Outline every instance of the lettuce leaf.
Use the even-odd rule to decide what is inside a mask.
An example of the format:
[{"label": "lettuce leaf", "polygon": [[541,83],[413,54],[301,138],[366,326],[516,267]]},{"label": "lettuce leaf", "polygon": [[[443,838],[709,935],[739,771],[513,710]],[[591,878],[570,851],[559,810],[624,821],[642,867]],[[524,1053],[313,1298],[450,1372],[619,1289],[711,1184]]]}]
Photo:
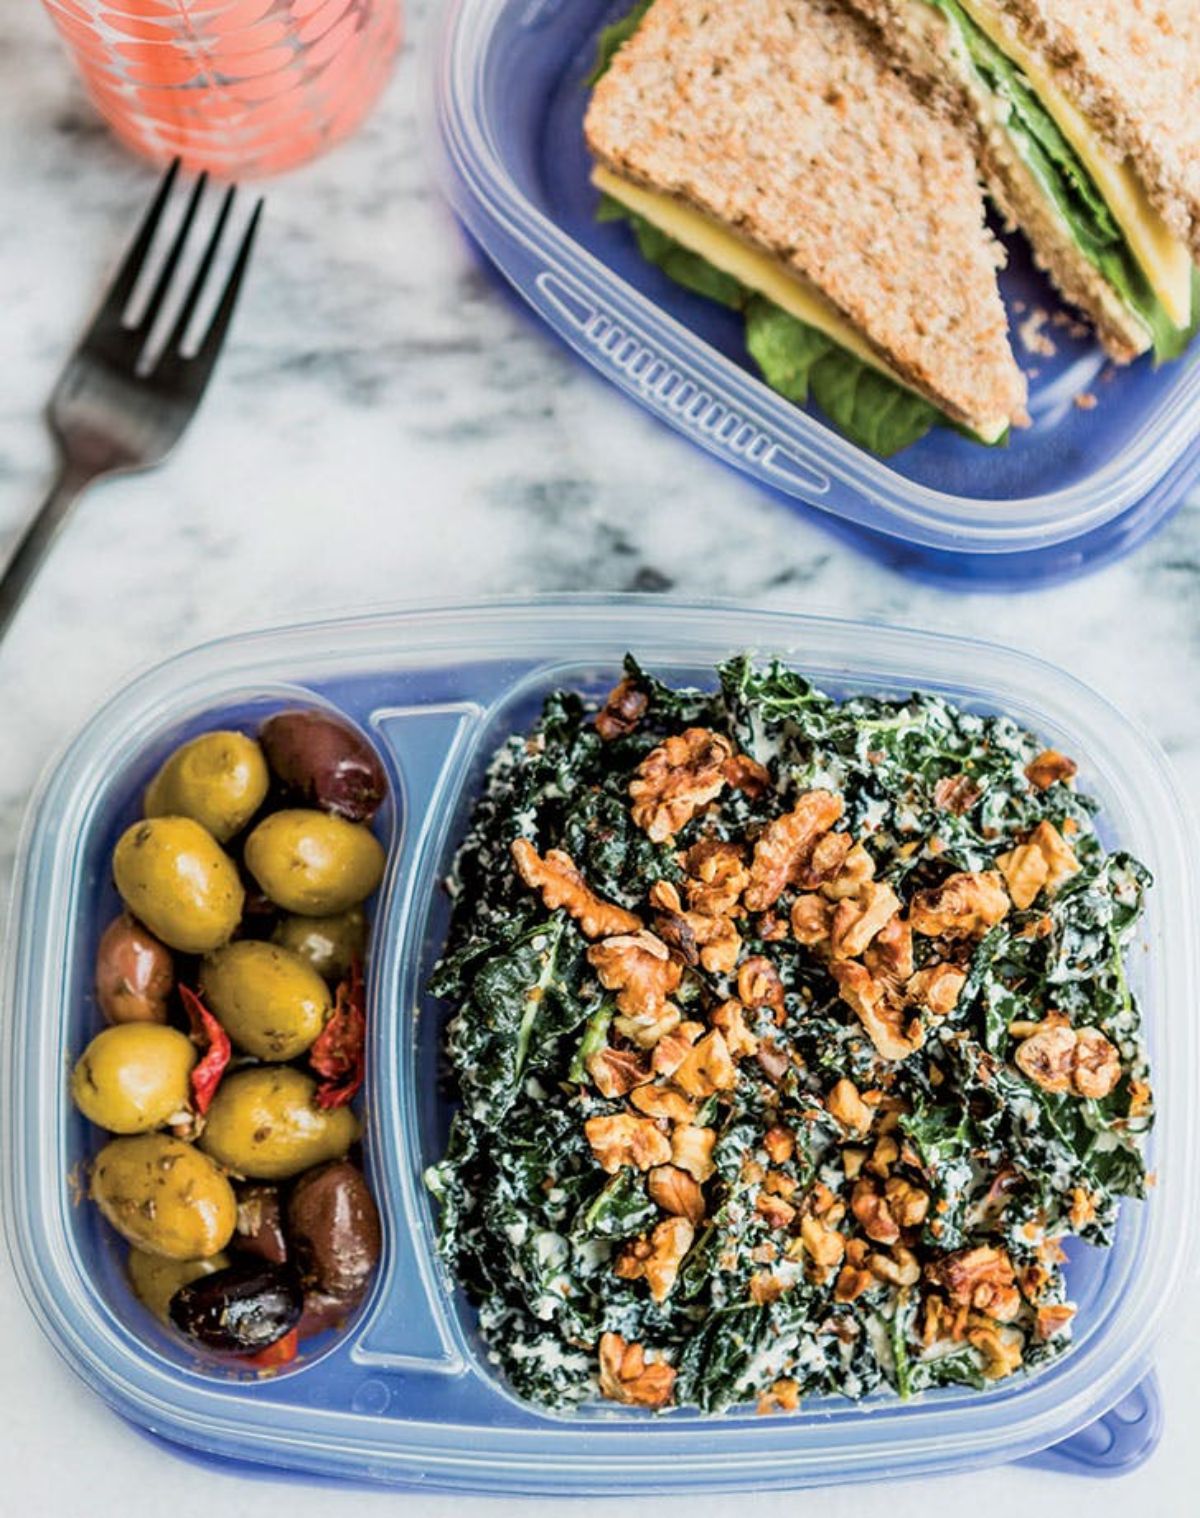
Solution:
[{"label": "lettuce leaf", "polygon": [[1145,324],[1150,333],[1158,362],[1180,357],[1200,325],[1200,306],[1194,297],[1200,290],[1200,281],[1194,280],[1193,322],[1187,331],[1177,328],[1157,298],[1088,169],[1041,102],[1024,72],[994,44],[956,0],[925,0],[942,12],[957,28],[979,81],[1008,107],[1006,130],[1016,141],[1020,153],[1071,232],[1081,252]]},{"label": "lettuce leaf", "polygon": [[607,71],[617,51],[636,31],[653,0],[638,0],[632,10],[624,16],[601,31],[597,46],[597,58],[594,68],[585,81],[588,87],[593,86]]}]

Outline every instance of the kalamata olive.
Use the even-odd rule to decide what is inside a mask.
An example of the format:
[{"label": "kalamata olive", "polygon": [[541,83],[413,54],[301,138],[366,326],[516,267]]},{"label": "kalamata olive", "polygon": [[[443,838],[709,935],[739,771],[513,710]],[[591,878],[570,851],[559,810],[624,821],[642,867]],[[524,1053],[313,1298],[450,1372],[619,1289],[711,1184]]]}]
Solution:
[{"label": "kalamata olive", "polygon": [[237,1188],[237,1225],[232,1245],[239,1250],[259,1257],[269,1263],[282,1265],[287,1261],[288,1251],[282,1223],[282,1211],[276,1187],[252,1185]]},{"label": "kalamata olive", "polygon": [[127,1264],[128,1273],[136,1295],[150,1311],[164,1323],[169,1323],[169,1305],[172,1298],[182,1286],[202,1276],[212,1274],[227,1267],[231,1261],[224,1252],[205,1258],[193,1260],[177,1260],[155,1255],[134,1247],[130,1252]]},{"label": "kalamata olive", "polygon": [[299,709],[280,712],[264,722],[258,736],[270,767],[283,786],[298,799],[352,822],[365,822],[372,818],[386,796],[387,782],[381,762],[372,748],[352,726],[322,711]]},{"label": "kalamata olive", "polygon": [[126,914],[121,914],[110,923],[102,935],[97,950],[95,981],[97,1002],[107,1022],[115,1025],[136,1022],[163,1023],[167,1021],[167,1000],[175,983],[172,953],[156,938]]},{"label": "kalamata olive", "polygon": [[298,1337],[303,1340],[323,1332],[341,1327],[360,1303],[365,1292],[360,1292],[348,1297],[324,1292],[315,1287],[305,1291],[303,1311],[298,1326]]},{"label": "kalamata olive", "polygon": [[170,1319],[185,1335],[210,1349],[251,1354],[274,1343],[290,1331],[299,1320],[303,1307],[303,1292],[297,1276],[289,1268],[247,1260],[182,1285],[170,1299]]},{"label": "kalamata olive", "polygon": [[343,1297],[363,1290],[378,1262],[381,1246],[381,1231],[377,1209],[363,1175],[347,1161],[337,1161],[306,1173],[295,1183],[288,1204],[288,1232],[293,1244],[295,1258],[305,1276],[322,1291]]}]

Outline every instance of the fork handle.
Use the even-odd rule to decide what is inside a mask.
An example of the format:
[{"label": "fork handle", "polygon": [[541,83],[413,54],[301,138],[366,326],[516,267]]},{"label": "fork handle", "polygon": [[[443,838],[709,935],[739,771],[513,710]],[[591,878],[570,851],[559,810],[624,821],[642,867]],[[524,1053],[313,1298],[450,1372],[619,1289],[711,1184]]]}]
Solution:
[{"label": "fork handle", "polygon": [[29,524],[0,573],[0,640],[5,636],[60,527],[79,496],[95,475],[63,462],[56,480],[41,508]]}]

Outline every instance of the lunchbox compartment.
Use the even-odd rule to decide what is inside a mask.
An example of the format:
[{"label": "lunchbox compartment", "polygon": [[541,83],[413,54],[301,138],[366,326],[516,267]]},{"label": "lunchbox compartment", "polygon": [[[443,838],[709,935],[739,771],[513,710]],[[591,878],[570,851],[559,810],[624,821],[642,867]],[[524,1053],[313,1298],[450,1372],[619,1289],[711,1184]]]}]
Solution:
[{"label": "lunchbox compartment", "polygon": [[[8,987],[7,1225],[22,1284],[50,1339],[88,1383],[132,1421],[207,1454],[307,1472],[474,1491],[639,1493],[700,1487],[787,1486],[957,1468],[1022,1457],[1074,1434],[1130,1392],[1147,1368],[1153,1330],[1181,1267],[1193,1184],[1187,1087],[1197,1067],[1191,1023],[1165,1014],[1194,1000],[1192,949],[1179,925],[1191,910],[1185,827],[1171,783],[1152,749],[1101,700],[1046,664],[964,639],[742,608],[601,597],[438,609],[284,630],[210,645],[153,670],[101,711],[44,782],[18,869]],[[436,1206],[422,1184],[423,1167],[440,1156],[449,1118],[441,1040],[449,1009],[424,991],[445,938],[450,904],[440,887],[497,744],[529,726],[549,690],[565,684],[600,696],[618,676],[625,648],[669,681],[711,683],[714,663],[742,649],[782,655],[833,694],[937,690],[966,705],[1008,711],[1080,761],[1080,785],[1101,797],[1112,839],[1130,842],[1159,875],[1131,972],[1143,997],[1163,1116],[1152,1154],[1162,1179],[1153,1205],[1127,1204],[1112,1251],[1073,1245],[1069,1281],[1081,1308],[1076,1349],[1036,1377],[1002,1383],[982,1395],[948,1388],[903,1406],[892,1396],[806,1401],[799,1416],[760,1418],[744,1407],[716,1422],[683,1408],[661,1417],[600,1405],[553,1416],[518,1401],[488,1360],[471,1309],[435,1254]],[[197,1360],[149,1321],[123,1281],[123,1245],[72,1192],[68,1174],[91,1142],[66,1096],[65,1071],[96,1021],[86,1002],[96,934],[116,900],[108,881],[108,854],[154,766],[181,736],[213,725],[253,725],[269,707],[327,701],[370,733],[388,768],[393,800],[382,824],[393,845],[373,916],[365,1148],[370,1182],[384,1218],[384,1253],[369,1300],[343,1332],[316,1343],[288,1373],[247,1379]]]}]

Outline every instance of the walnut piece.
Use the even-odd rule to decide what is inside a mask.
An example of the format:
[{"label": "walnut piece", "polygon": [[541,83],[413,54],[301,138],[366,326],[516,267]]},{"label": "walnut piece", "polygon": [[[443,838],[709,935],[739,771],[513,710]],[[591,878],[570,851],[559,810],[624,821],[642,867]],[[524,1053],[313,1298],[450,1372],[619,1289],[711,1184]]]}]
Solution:
[{"label": "walnut piece", "polygon": [[900,1228],[888,1202],[872,1180],[862,1176],[855,1184],[851,1199],[851,1210],[867,1237],[875,1242],[887,1245],[898,1243],[900,1236]]},{"label": "walnut piece", "polygon": [[654,1047],[651,1066],[657,1075],[667,1077],[672,1076],[688,1055],[692,1047],[704,1031],[703,1025],[695,1022],[682,1022],[658,1040]]},{"label": "walnut piece", "polygon": [[738,971],[737,984],[739,998],[745,1006],[754,1009],[768,1007],[776,1011],[783,1011],[785,1006],[785,992],[780,975],[774,964],[764,956],[756,955],[743,962]]},{"label": "walnut piece", "polygon": [[1053,749],[1047,749],[1039,754],[1025,767],[1025,774],[1031,783],[1040,790],[1046,790],[1057,781],[1069,781],[1077,772],[1078,766],[1074,761]]},{"label": "walnut piece", "polygon": [[830,968],[842,997],[854,1011],[878,1053],[886,1060],[899,1061],[906,1059],[923,1045],[925,1035],[918,1019],[907,1020],[904,1009],[887,1000],[884,987],[856,960],[832,961]]},{"label": "walnut piece", "polygon": [[874,977],[896,991],[912,979],[914,972],[912,932],[910,924],[898,915],[894,915],[878,932],[863,953],[863,962]]},{"label": "walnut piece", "polygon": [[1099,1100],[1109,1095],[1121,1079],[1120,1055],[1113,1043],[1099,1030],[1090,1026],[1075,1030],[1058,1018],[1051,1017],[1020,1042],[1013,1055],[1020,1071],[1044,1090],[1057,1093],[1069,1092],[1082,1098]]},{"label": "walnut piece", "polygon": [[1108,1096],[1120,1080],[1121,1074],[1120,1058],[1117,1049],[1100,1030],[1090,1027],[1077,1029],[1072,1071],[1073,1088],[1080,1097],[1097,1100]]},{"label": "walnut piece", "polygon": [[892,1176],[885,1182],[884,1193],[889,1209],[901,1228],[917,1227],[926,1220],[931,1199],[927,1192],[902,1177]]},{"label": "walnut piece", "polygon": [[771,1228],[786,1229],[795,1218],[796,1208],[779,1195],[764,1190],[759,1192],[755,1204],[755,1209],[764,1219]]},{"label": "walnut piece", "polygon": [[647,1117],[636,1117],[628,1113],[591,1117],[584,1125],[585,1134],[595,1156],[606,1173],[614,1174],[625,1165],[644,1172],[654,1166],[666,1164],[671,1160],[671,1144],[654,1119]]},{"label": "walnut piece", "polygon": [[764,766],[746,754],[738,753],[726,760],[722,767],[724,778],[730,786],[741,791],[753,798],[757,798],[764,794],[771,784],[770,772]]},{"label": "walnut piece", "polygon": [[796,940],[805,946],[815,946],[827,942],[831,935],[834,907],[820,894],[805,894],[798,897],[792,906],[790,917],[792,933]]},{"label": "walnut piece", "polygon": [[638,1111],[651,1118],[665,1119],[674,1124],[692,1122],[696,1113],[696,1106],[679,1092],[657,1084],[636,1087],[630,1094],[630,1102]]},{"label": "walnut piece", "polygon": [[599,1344],[599,1386],[602,1397],[619,1403],[659,1408],[670,1403],[676,1369],[663,1361],[648,1362],[643,1347],[640,1343],[628,1344],[621,1335],[609,1332],[602,1335]]},{"label": "walnut piece", "polygon": [[690,1097],[704,1099],[720,1091],[732,1089],[736,1082],[736,1070],[721,1031],[714,1029],[698,1040],[688,1051],[682,1062],[675,1070],[672,1077],[675,1084]]},{"label": "walnut piece", "polygon": [[634,732],[649,705],[648,695],[628,678],[623,678],[610,692],[602,709],[596,714],[595,727],[598,734],[604,741],[611,741]]},{"label": "walnut piece", "polygon": [[865,1134],[870,1128],[874,1115],[872,1109],[863,1101],[855,1084],[849,1078],[843,1077],[838,1080],[825,1099],[826,1108],[839,1124],[852,1133]]},{"label": "walnut piece", "polygon": [[690,728],[681,734],[671,736],[645,756],[629,786],[633,821],[655,842],[666,842],[694,816],[699,809],[717,796],[726,784],[723,767],[734,751],[727,738],[703,728]]},{"label": "walnut piece", "polygon": [[651,904],[660,910],[654,922],[659,935],[684,963],[693,965],[698,962],[712,974],[728,974],[733,970],[742,946],[741,936],[733,920],[725,916],[711,916],[700,912],[683,910],[676,887],[670,882],[659,880],[652,886],[650,894]]},{"label": "walnut piece", "polygon": [[665,1211],[673,1215],[686,1218],[694,1227],[705,1217],[705,1203],[700,1185],[692,1175],[674,1165],[654,1167],[647,1175],[647,1190],[652,1200]]},{"label": "walnut piece", "polygon": [[728,916],[738,907],[741,896],[750,879],[741,846],[735,843],[706,838],[689,849],[684,859],[685,871],[684,890],[690,910],[712,917]]},{"label": "walnut piece", "polygon": [[936,1016],[947,1016],[956,1006],[967,977],[966,972],[955,966],[943,962],[926,967],[912,975],[905,984],[905,998],[912,1003],[926,1007]]},{"label": "walnut piece", "polygon": [[836,902],[858,895],[866,883],[873,878],[875,871],[875,860],[860,841],[850,849],[839,869],[832,879],[821,886],[822,894],[831,901]]},{"label": "walnut piece", "polygon": [[991,1324],[977,1323],[967,1330],[967,1340],[982,1354],[984,1361],[982,1372],[986,1379],[1002,1379],[1016,1371],[1021,1365],[1022,1357],[1019,1339],[1011,1330],[1007,1332]]},{"label": "walnut piece", "polygon": [[605,902],[591,891],[569,855],[558,849],[550,849],[543,860],[527,839],[519,838],[512,843],[511,852],[521,878],[530,888],[540,892],[544,905],[552,911],[562,907],[578,922],[585,937],[604,938],[612,935],[637,933],[642,924],[635,915],[616,905]]},{"label": "walnut piece", "polygon": [[986,1245],[955,1252],[926,1266],[926,1275],[933,1283],[942,1286],[952,1303],[974,1309],[999,1322],[1011,1322],[1020,1312],[1021,1300],[1012,1264],[1006,1252],[1000,1248]]},{"label": "walnut piece", "polygon": [[759,1045],[759,1040],[748,1028],[744,1019],[744,1008],[736,999],[728,999],[710,1014],[710,1024],[721,1031],[731,1056],[734,1060],[755,1054]]},{"label": "walnut piece", "polygon": [[636,1087],[650,1081],[652,1077],[649,1065],[642,1055],[626,1050],[617,1050],[607,1047],[597,1051],[587,1058],[586,1067],[600,1093],[607,1098],[612,1099],[625,1096]]},{"label": "walnut piece", "polygon": [[690,1126],[678,1126],[673,1132],[671,1139],[673,1165],[690,1174],[695,1181],[702,1184],[710,1178],[715,1170],[712,1155],[716,1137],[714,1128]]},{"label": "walnut piece", "polygon": [[623,1279],[635,1280],[645,1278],[653,1300],[660,1303],[666,1299],[675,1283],[681,1263],[694,1238],[694,1228],[685,1216],[672,1216],[656,1225],[649,1235],[628,1246],[617,1259],[614,1272]]},{"label": "walnut piece", "polygon": [[784,1164],[792,1158],[795,1150],[795,1138],[793,1132],[785,1126],[775,1124],[764,1133],[763,1144],[773,1164]]},{"label": "walnut piece", "polygon": [[790,811],[768,823],[756,841],[750,871],[751,879],[742,899],[750,911],[762,911],[772,906],[786,888],[796,880],[818,838],[829,831],[842,814],[843,804],[841,797],[827,790],[815,789],[801,794]]},{"label": "walnut piece", "polygon": [[588,948],[588,958],[603,987],[616,992],[617,1008],[628,1017],[652,1021],[661,1015],[670,997],[679,986],[682,973],[680,965],[673,960],[666,945],[651,932],[641,931],[608,937]]},{"label": "walnut piece", "polygon": [[835,958],[851,958],[863,954],[877,934],[895,918],[901,907],[900,901],[890,886],[872,881],[866,883],[858,897],[843,899],[835,909],[830,932],[831,951]]},{"label": "walnut piece", "polygon": [[1044,820],[1037,825],[1027,842],[1043,854],[1047,865],[1046,889],[1052,893],[1066,880],[1078,872],[1081,867],[1076,855],[1057,828],[1050,821]]},{"label": "walnut piece", "polygon": [[935,807],[949,812],[960,817],[970,810],[983,794],[982,789],[972,777],[961,772],[941,779],[935,785],[933,796]]},{"label": "walnut piece", "polygon": [[835,880],[841,873],[853,845],[853,840],[850,834],[839,832],[829,832],[817,838],[811,850],[797,872],[795,884],[804,890],[814,890]]},{"label": "walnut piece", "polygon": [[810,1215],[804,1215],[800,1223],[800,1237],[808,1258],[806,1273],[813,1284],[819,1284],[825,1280],[832,1269],[841,1264],[845,1250],[845,1240],[840,1232],[823,1219]]},{"label": "walnut piece", "polygon": [[1003,877],[1013,904],[1020,910],[1025,910],[1031,905],[1047,882],[1049,875],[1048,861],[1041,849],[1031,844],[1021,844],[996,857],[996,864]]},{"label": "walnut piece", "polygon": [[1010,903],[1002,877],[998,871],[958,872],[950,875],[938,888],[916,892],[909,905],[908,918],[914,932],[927,936],[968,937],[980,936],[1006,916]]}]

